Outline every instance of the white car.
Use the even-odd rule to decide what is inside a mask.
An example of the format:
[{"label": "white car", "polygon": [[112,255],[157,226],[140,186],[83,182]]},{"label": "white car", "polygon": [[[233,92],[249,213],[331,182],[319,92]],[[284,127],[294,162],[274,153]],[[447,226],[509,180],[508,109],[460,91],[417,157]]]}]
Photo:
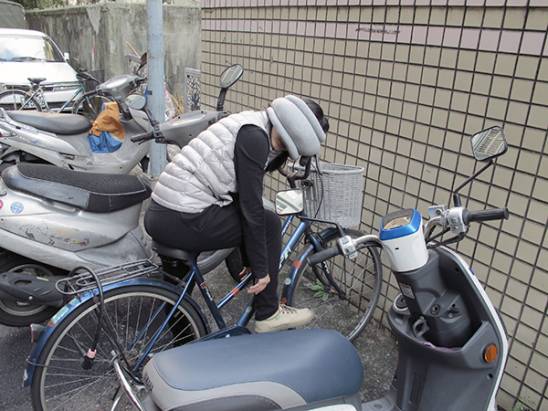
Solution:
[{"label": "white car", "polygon": [[31,84],[28,78],[46,78],[41,84],[44,90],[44,96],[50,109],[59,108],[78,93],[81,88],[75,70],[67,63],[68,53],[63,54],[53,40],[43,33],[38,31],[19,29],[0,29],[0,92],[6,89],[17,88],[28,90]]}]

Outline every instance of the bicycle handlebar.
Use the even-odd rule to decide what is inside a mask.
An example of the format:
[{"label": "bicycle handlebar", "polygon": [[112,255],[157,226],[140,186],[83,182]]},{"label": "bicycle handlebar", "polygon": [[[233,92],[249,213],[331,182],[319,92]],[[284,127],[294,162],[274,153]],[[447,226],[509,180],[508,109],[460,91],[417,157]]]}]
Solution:
[{"label": "bicycle handlebar", "polygon": [[312,159],[311,157],[307,157],[305,161],[306,161],[304,168],[304,172],[301,174],[299,174],[299,171],[292,172],[286,171],[283,167],[278,170],[282,175],[286,177],[290,184],[291,189],[296,187],[295,182],[300,180],[304,180],[308,178],[310,174]]},{"label": "bicycle handlebar", "polygon": [[308,258],[308,263],[311,265],[315,265],[321,262],[337,255],[341,253],[338,247],[335,246],[318,252],[314,254]]}]

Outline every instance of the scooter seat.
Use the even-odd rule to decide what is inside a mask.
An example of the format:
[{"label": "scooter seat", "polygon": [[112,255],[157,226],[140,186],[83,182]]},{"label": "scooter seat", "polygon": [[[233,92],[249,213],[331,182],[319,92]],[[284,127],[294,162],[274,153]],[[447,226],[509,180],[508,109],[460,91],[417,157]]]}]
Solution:
[{"label": "scooter seat", "polygon": [[7,187],[33,195],[73,206],[86,211],[101,213],[105,213],[123,209],[140,203],[150,196],[150,188],[136,176],[126,175],[89,173],[60,168],[52,165],[24,163],[19,164],[8,168],[2,172],[2,177]]},{"label": "scooter seat", "polygon": [[353,397],[360,389],[363,378],[363,369],[359,356],[351,343],[335,331],[315,329],[260,334],[246,335],[194,343],[171,349],[154,355],[144,368],[144,380],[153,401],[162,410],[176,410],[194,411],[203,410],[242,411],[262,411],[297,407],[334,398]]},{"label": "scooter seat", "polygon": [[17,121],[44,131],[50,132],[61,135],[74,135],[83,133],[89,131],[91,127],[90,121],[85,117],[77,114],[61,113],[40,112],[36,111],[7,111],[8,116]]}]

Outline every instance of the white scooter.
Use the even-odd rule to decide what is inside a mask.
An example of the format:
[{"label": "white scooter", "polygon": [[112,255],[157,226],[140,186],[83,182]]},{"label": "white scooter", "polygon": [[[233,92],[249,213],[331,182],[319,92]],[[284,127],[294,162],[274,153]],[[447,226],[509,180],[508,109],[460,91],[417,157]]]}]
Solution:
[{"label": "white scooter", "polygon": [[[55,282],[77,267],[85,266],[95,270],[122,265],[152,257],[152,252],[139,223],[142,204],[151,194],[144,177],[114,174],[101,174],[75,171],[44,164],[20,163],[3,171],[0,188],[0,323],[9,326],[25,326],[46,321],[66,300],[55,288]],[[194,112],[151,128],[147,118],[148,127],[155,130],[131,137],[136,145],[154,139],[163,143],[176,142],[183,145],[205,128],[223,115],[223,103],[226,90],[241,77],[243,70],[238,64],[227,69],[221,77],[221,90],[217,112]],[[200,261],[203,272],[210,271],[225,259],[231,250],[220,250],[212,253],[204,253]],[[164,268],[168,273],[175,262],[164,261]],[[131,112],[147,114],[143,104]],[[172,267],[175,273],[179,267]]]},{"label": "white scooter", "polygon": [[[147,79],[134,75],[120,75],[108,80],[97,87],[99,93],[117,102],[121,112],[121,122],[126,134],[121,146],[116,151],[109,153],[98,153],[91,150],[88,136],[92,125],[86,116],[76,114],[29,111],[7,111],[0,108],[0,170],[19,162],[35,162],[51,164],[68,169],[100,173],[127,174],[139,163],[146,172],[150,141],[135,140],[133,137],[152,130],[151,124],[145,113],[126,104],[126,98]],[[223,108],[226,91],[243,75],[243,68],[239,65],[233,65],[222,72],[220,84],[221,88],[216,111],[194,111],[183,114],[159,126],[165,138],[183,147],[192,138],[225,115]]]},{"label": "white scooter", "polygon": [[[444,246],[464,239],[470,223],[508,218],[508,209],[497,209],[472,212],[462,206],[458,190],[471,181],[493,163],[493,158],[504,153],[507,147],[501,128],[495,127],[472,136],[473,154],[477,160],[488,160],[487,164],[457,189],[454,196],[454,207],[434,206],[429,209],[430,218],[423,230],[421,214],[413,208],[387,214],[382,221],[379,236],[369,235],[358,238],[342,237],[335,248],[322,251],[309,258],[312,265],[338,254],[346,254],[350,259],[357,249],[366,245],[377,245],[385,250],[401,291],[389,312],[389,323],[398,341],[399,361],[392,388],[385,397],[362,404],[358,396],[363,377],[363,369],[355,348],[337,332],[317,329],[240,336],[216,339],[184,345],[153,355],[146,365],[140,378],[127,370],[117,356],[113,355],[114,367],[122,388],[139,411],[177,410],[182,411],[216,410],[221,411],[311,410],[322,411],[496,411],[495,396],[501,380],[508,353],[507,337],[501,320],[483,288],[466,262],[454,251]],[[435,228],[441,228],[439,234],[433,234]],[[291,203],[295,203],[295,196],[290,196]],[[451,233],[450,239],[441,235]]]},{"label": "white scooter", "polygon": [[97,88],[100,93],[116,101],[121,109],[120,119],[126,134],[121,146],[116,151],[109,153],[101,153],[93,152],[88,141],[88,136],[92,125],[88,118],[78,114],[29,111],[12,111],[0,110],[0,135],[2,139],[0,143],[0,168],[2,169],[19,162],[38,162],[51,164],[64,168],[101,173],[128,174],[148,153],[149,145],[138,145],[131,141],[131,137],[150,130],[150,123],[144,113],[127,107],[124,99],[146,79],[133,75],[120,75],[100,84]]}]

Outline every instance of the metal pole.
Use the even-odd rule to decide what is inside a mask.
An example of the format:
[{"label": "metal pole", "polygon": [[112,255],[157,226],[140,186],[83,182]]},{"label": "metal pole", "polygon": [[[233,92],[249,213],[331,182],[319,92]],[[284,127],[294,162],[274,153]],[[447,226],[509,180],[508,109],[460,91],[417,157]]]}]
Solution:
[{"label": "metal pole", "polygon": [[[164,82],[164,50],[163,27],[163,15],[162,0],[147,0],[148,32],[148,93],[147,104],[155,120],[161,123],[165,121]],[[152,177],[158,177],[166,164],[166,146],[153,142],[150,149],[150,163],[149,172]]]}]

